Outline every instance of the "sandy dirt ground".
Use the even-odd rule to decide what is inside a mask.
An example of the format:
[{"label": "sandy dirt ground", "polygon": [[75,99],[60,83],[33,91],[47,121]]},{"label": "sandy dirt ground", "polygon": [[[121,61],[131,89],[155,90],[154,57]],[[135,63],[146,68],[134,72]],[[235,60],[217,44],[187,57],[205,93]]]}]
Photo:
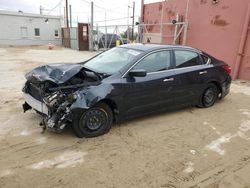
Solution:
[{"label": "sandy dirt ground", "polygon": [[21,89],[24,82],[24,74],[36,66],[47,63],[66,62],[78,62],[93,56],[94,53],[73,51],[69,49],[59,48],[50,51],[43,47],[35,48],[0,48],[0,187],[45,187],[101,187],[113,188],[120,187],[154,187],[158,188],[189,187],[230,188],[250,188],[250,83],[237,81],[232,84],[231,93],[224,100],[217,102],[215,106],[209,109],[189,108],[138,119],[121,124],[115,125],[109,133],[100,137],[88,139],[77,139],[69,128],[59,135],[48,131],[42,134],[39,125],[41,117],[32,110],[24,114],[21,107],[23,103]]}]

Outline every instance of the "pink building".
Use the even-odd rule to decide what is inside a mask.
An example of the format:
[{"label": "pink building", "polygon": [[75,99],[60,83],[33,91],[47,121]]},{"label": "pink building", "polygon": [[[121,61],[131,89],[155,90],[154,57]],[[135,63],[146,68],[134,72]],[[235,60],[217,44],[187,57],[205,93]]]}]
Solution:
[{"label": "pink building", "polygon": [[[250,25],[250,0],[189,0],[188,12],[187,17],[188,22],[187,37],[186,45],[198,48],[226,62],[234,69],[232,74],[234,78],[250,80]],[[166,25],[163,27],[157,24],[171,22],[176,18],[177,13],[179,14],[182,20],[185,20],[186,9],[188,0],[164,0],[166,1],[149,4],[145,4],[144,7],[143,22],[146,24],[155,24],[146,26],[146,32],[144,28],[144,42],[172,44],[174,39],[169,36],[175,32],[175,25]],[[182,43],[181,39],[177,43]]]}]

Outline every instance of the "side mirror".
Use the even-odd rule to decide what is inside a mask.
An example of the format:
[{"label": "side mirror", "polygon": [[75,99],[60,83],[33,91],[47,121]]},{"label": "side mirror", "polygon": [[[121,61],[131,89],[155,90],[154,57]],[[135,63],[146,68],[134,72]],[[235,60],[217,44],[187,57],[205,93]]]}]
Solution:
[{"label": "side mirror", "polygon": [[130,70],[129,75],[133,77],[145,77],[147,75],[147,71],[143,69],[137,69],[133,70]]}]

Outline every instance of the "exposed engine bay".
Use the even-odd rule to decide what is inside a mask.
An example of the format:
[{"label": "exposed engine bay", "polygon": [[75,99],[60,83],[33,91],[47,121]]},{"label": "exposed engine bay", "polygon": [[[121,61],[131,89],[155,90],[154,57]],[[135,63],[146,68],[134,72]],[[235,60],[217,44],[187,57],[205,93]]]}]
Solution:
[{"label": "exposed engine bay", "polygon": [[[82,93],[88,86],[98,85],[103,78],[108,76],[98,73],[97,73],[82,67],[80,64],[75,64],[65,65],[57,64],[55,65],[47,65],[39,67],[26,74],[26,78],[27,80],[23,89],[24,94],[32,97],[32,100],[27,100],[23,105],[24,112],[32,108],[34,108],[39,114],[43,115],[43,119],[40,124],[44,129],[49,128],[57,132],[61,132],[72,120],[71,108],[72,104],[76,101],[79,96],[79,89]],[[34,101],[42,106],[41,109],[33,107],[38,105],[34,103],[33,105]]]}]

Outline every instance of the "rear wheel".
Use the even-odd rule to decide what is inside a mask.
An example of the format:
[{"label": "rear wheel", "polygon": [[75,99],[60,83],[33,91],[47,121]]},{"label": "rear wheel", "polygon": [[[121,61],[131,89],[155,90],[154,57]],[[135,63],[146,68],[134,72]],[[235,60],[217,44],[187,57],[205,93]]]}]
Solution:
[{"label": "rear wheel", "polygon": [[213,106],[216,101],[218,98],[218,90],[216,86],[217,85],[211,84],[209,84],[207,88],[204,91],[202,95],[201,100],[199,107],[207,108]]},{"label": "rear wheel", "polygon": [[113,121],[113,115],[112,111],[109,106],[103,103],[99,103],[82,114],[80,118],[73,123],[73,129],[76,136],[81,138],[84,137],[88,138],[102,135],[108,132],[110,129],[112,125]]}]

